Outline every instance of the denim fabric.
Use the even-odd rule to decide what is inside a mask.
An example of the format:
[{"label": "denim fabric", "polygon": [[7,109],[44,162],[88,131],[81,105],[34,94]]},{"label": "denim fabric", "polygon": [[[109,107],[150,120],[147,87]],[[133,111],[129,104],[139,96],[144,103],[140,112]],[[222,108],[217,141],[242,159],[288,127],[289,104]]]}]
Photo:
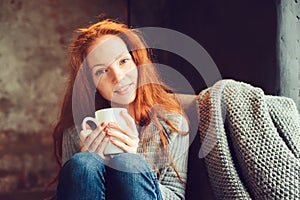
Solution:
[{"label": "denim fabric", "polygon": [[116,200],[149,200],[160,200],[162,199],[156,175],[144,158],[139,155],[126,153],[120,154],[113,157],[110,162],[106,165],[100,156],[94,153],[88,152],[82,152],[74,155],[62,168],[60,172],[57,190],[57,200],[101,200],[105,199]]}]

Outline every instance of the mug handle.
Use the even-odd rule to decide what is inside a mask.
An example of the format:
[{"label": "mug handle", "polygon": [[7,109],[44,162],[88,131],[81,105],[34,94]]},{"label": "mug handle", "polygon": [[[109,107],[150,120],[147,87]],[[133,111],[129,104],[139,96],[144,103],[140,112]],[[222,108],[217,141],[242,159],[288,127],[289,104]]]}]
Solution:
[{"label": "mug handle", "polygon": [[86,127],[87,122],[90,121],[94,122],[96,126],[98,126],[97,123],[96,119],[92,117],[85,117],[83,120],[82,125],[82,129],[86,131],[87,130]]}]

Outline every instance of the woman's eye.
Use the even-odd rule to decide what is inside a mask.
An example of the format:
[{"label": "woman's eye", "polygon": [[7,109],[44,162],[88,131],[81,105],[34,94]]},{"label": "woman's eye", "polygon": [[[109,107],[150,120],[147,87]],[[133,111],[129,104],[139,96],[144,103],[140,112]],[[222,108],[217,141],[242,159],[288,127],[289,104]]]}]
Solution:
[{"label": "woman's eye", "polygon": [[97,76],[101,75],[107,71],[107,69],[98,69],[95,73],[96,77]]},{"label": "woman's eye", "polygon": [[128,62],[129,60],[129,58],[125,58],[120,60],[120,65],[122,65]]}]

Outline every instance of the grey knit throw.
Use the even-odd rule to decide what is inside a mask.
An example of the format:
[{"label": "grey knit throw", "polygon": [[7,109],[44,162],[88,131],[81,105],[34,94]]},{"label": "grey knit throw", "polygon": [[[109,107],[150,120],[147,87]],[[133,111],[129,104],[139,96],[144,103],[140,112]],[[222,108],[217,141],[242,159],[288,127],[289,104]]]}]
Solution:
[{"label": "grey knit throw", "polygon": [[200,157],[204,157],[208,172],[209,177],[216,199],[300,199],[300,118],[296,105],[291,99],[284,97],[265,95],[262,89],[244,83],[231,80],[223,80],[218,82],[213,86],[203,91],[198,95],[199,109],[199,130],[201,141]]}]

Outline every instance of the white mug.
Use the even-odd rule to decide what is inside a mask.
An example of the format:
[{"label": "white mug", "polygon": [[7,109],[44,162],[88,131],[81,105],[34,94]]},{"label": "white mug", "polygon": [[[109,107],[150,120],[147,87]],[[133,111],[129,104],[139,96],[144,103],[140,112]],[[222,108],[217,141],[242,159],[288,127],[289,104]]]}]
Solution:
[{"label": "white mug", "polygon": [[[125,120],[121,115],[121,111],[123,111],[127,112],[127,109],[123,108],[105,108],[107,109],[102,109],[95,112],[95,118],[91,117],[86,117],[84,118],[82,123],[83,125],[83,130],[86,130],[86,123],[89,121],[93,122],[98,126],[103,122],[107,122],[105,123],[111,122],[115,122],[121,129],[128,130],[128,126]],[[122,153],[124,152],[123,150],[119,148],[112,144],[109,141],[103,153],[105,155],[110,155]]]}]

